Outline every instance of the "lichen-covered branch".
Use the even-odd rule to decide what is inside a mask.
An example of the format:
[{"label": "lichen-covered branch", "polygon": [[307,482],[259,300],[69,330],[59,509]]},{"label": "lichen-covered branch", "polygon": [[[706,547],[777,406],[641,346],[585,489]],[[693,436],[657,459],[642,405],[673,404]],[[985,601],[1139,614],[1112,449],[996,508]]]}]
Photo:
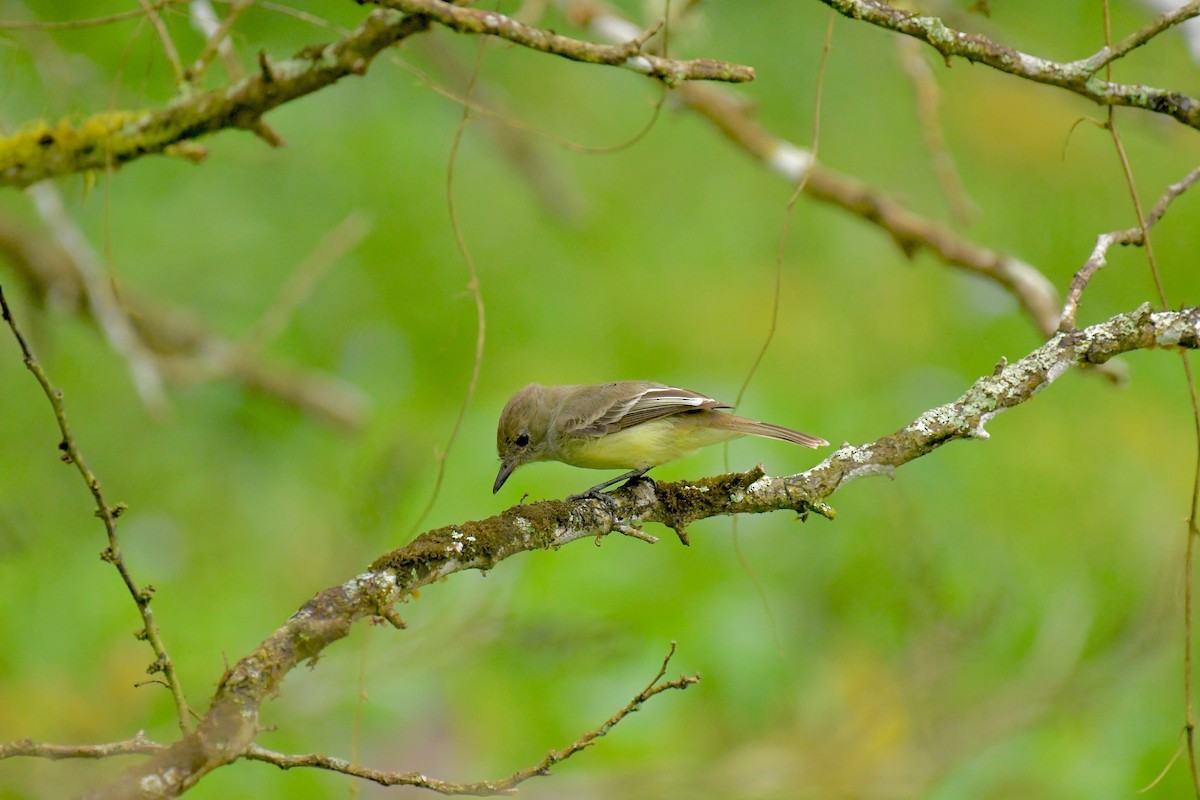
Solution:
[{"label": "lichen-covered branch", "polygon": [[1196,348],[1200,342],[1200,307],[1154,314],[1147,305],[1082,330],[1059,334],[1019,361],[999,364],[993,374],[980,378],[958,400],[928,411],[895,433],[861,446],[844,445],[819,465],[801,474],[770,479],[761,470],[669,484],[642,482],[615,492],[613,505],[587,499],[574,502],[551,500],[513,507],[494,517],[428,531],[406,546],[381,556],[362,574],[317,594],[266,640],[225,674],[199,727],[95,795],[100,798],[175,797],[213,770],[248,755],[257,732],[261,703],[277,694],[287,673],[348,634],[355,620],[384,615],[398,626],[403,625],[392,608],[416,590],[462,570],[490,570],[509,557],[531,550],[555,548],[576,540],[602,537],[613,532],[637,532],[640,525],[655,521],[682,533],[691,522],[714,516],[787,510],[834,515],[824,501],[846,482],[872,475],[885,475],[955,439],[986,438],[985,424],[997,414],[1027,401],[1074,366],[1100,363],[1131,350],[1164,347]]},{"label": "lichen-covered branch", "polygon": [[202,157],[191,140],[227,128],[257,129],[263,114],[286,103],[330,85],[350,74],[364,74],[373,59],[382,51],[409,36],[427,29],[428,21],[422,17],[406,17],[391,10],[377,10],[369,14],[361,26],[333,44],[307,47],[290,60],[272,63],[262,56],[258,72],[232,85],[202,93],[181,97],[164,108],[140,112],[120,111],[97,113],[76,124],[66,121],[53,125],[38,122],[0,139],[0,186],[24,187],[42,179],[84,171],[115,167],[149,154],[169,154]]},{"label": "lichen-covered branch", "polygon": [[995,42],[984,35],[968,33],[951,28],[939,18],[894,7],[878,0],[819,0],[840,14],[919,39],[933,47],[945,58],[960,57],[1022,78],[1068,90],[1102,105],[1131,107],[1168,115],[1188,126],[1200,129],[1200,100],[1180,92],[1143,85],[1111,82],[1096,75],[1107,64],[1145,42],[1173,24],[1196,14],[1196,3],[1190,3],[1184,13],[1164,24],[1161,20],[1151,24],[1144,33],[1135,34],[1109,51],[1103,50],[1095,56],[1071,62],[1057,62],[1031,55]]},{"label": "lichen-covered branch", "polygon": [[379,5],[392,6],[371,12],[360,27],[331,44],[309,46],[287,61],[273,62],[261,53],[258,72],[224,88],[182,96],[164,108],[144,111],[117,111],[98,113],[78,122],[34,123],[0,139],[0,186],[24,187],[43,179],[79,172],[114,168],[148,154],[166,154],[199,160],[206,154],[193,140],[222,129],[239,128],[255,133],[274,145],[282,142],[262,121],[263,115],[284,104],[328,86],[348,75],[363,75],[377,54],[407,37],[427,30],[432,19],[461,32],[496,35],[527,47],[580,61],[626,67],[671,83],[694,80],[745,81],[754,79],[752,68],[709,59],[675,60],[640,53],[641,41],[637,40],[614,46],[584,42],[527,26],[495,12],[484,12],[433,0],[380,0]]}]

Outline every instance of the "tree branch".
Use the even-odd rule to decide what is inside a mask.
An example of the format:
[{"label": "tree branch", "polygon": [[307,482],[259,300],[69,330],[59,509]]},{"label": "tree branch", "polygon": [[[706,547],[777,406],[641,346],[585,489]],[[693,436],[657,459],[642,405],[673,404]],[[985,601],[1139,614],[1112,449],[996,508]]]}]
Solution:
[{"label": "tree branch", "polygon": [[1033,81],[1062,88],[1106,106],[1125,106],[1165,114],[1191,127],[1200,129],[1200,100],[1182,93],[1143,85],[1114,83],[1095,76],[1098,71],[1175,23],[1199,13],[1196,2],[1190,3],[1177,18],[1173,17],[1165,24],[1161,18],[1141,32],[1118,44],[1112,51],[1104,50],[1091,58],[1070,62],[1054,62],[996,43],[984,35],[967,33],[949,27],[936,17],[895,8],[877,0],[819,0],[840,14],[919,39],[933,47],[948,60],[955,56]]},{"label": "tree branch", "polygon": [[309,46],[289,60],[273,63],[260,53],[258,72],[229,86],[207,92],[182,96],[163,109],[144,111],[114,111],[95,114],[74,125],[67,120],[54,125],[38,121],[0,140],[0,186],[24,187],[43,179],[84,171],[114,168],[149,154],[175,155],[199,161],[206,153],[193,140],[222,129],[238,128],[254,132],[274,146],[283,142],[261,123],[263,115],[286,103],[329,86],[349,74],[363,75],[379,52],[412,35],[428,30],[430,19],[462,32],[492,34],[531,48],[580,61],[626,67],[669,83],[694,80],[749,81],[755,76],[752,68],[708,59],[678,61],[641,53],[641,38],[615,47],[583,42],[524,25],[502,15],[456,6],[436,0],[380,0],[379,4],[392,7],[371,12],[360,27],[332,44]]},{"label": "tree branch", "polygon": [[163,750],[166,746],[145,737],[144,731],[139,731],[133,738],[122,741],[93,745],[60,745],[38,742],[31,739],[24,739],[9,743],[0,743],[0,760],[16,757],[34,757],[52,760],[77,759],[90,759],[94,760],[127,755],[150,755]]},{"label": "tree branch", "polygon": [[369,0],[378,5],[398,10],[407,14],[422,15],[460,33],[493,35],[532,49],[557,55],[580,62],[618,66],[657,78],[671,86],[681,81],[704,80],[730,82],[745,82],[754,80],[754,68],[710,59],[674,60],[643,52],[643,46],[652,33],[642,33],[619,45],[603,45],[581,41],[530,26],[493,11],[470,8],[439,0]]},{"label": "tree branch", "polygon": [[260,69],[253,75],[227,87],[182,97],[161,109],[142,112],[117,111],[97,113],[74,125],[65,120],[54,127],[43,122],[31,124],[10,136],[0,138],[0,186],[23,187],[44,179],[78,172],[116,167],[149,154],[182,155],[191,158],[204,157],[190,141],[225,128],[257,129],[262,116],[281,105],[329,86],[349,74],[363,75],[377,54],[407,37],[428,30],[428,20],[423,17],[406,17],[394,11],[380,10],[370,13],[359,28],[332,44],[307,47],[290,60],[273,64],[260,54]]},{"label": "tree branch", "polygon": [[248,755],[258,731],[260,704],[277,693],[287,673],[348,634],[355,620],[387,614],[395,624],[402,624],[391,607],[417,590],[457,571],[494,569],[502,560],[522,552],[558,547],[578,539],[597,538],[655,521],[682,533],[689,523],[712,516],[785,510],[835,516],[824,501],[842,485],[865,476],[893,474],[894,469],[956,439],[987,438],[985,426],[996,414],[1025,402],[1076,365],[1101,363],[1130,350],[1164,347],[1196,348],[1200,343],[1200,307],[1154,313],[1147,305],[1082,330],[1059,334],[1013,365],[1001,362],[993,374],[981,378],[957,400],[926,412],[898,432],[861,446],[844,445],[822,463],[801,474],[778,478],[767,477],[762,469],[688,482],[653,484],[645,482],[615,492],[613,505],[587,499],[574,502],[551,500],[513,507],[492,518],[427,531],[409,544],[380,557],[364,573],[316,595],[258,647],[226,673],[198,729],[126,773],[119,781],[94,795],[100,798],[175,797],[213,770]]}]

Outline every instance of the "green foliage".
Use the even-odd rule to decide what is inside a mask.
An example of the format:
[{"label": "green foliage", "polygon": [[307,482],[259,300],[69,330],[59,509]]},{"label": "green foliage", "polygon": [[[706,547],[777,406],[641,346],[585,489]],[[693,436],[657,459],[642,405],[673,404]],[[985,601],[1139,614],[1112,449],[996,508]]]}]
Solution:
[{"label": "green foliage", "polygon": [[[1119,390],[1093,375],[1070,374],[1034,401],[991,421],[989,441],[953,444],[885,479],[858,481],[832,497],[838,519],[753,518],[695,523],[687,550],[667,531],[656,547],[617,537],[507,560],[485,578],[458,574],[400,610],[409,630],[359,628],[265,707],[263,746],[349,757],[362,669],[361,763],[462,781],[505,776],[602,722],[649,681],[672,639],[680,644],[670,672],[701,672],[700,686],[656,698],[589,751],[521,789],[521,796],[1067,798],[1133,794],[1172,758],[1183,722],[1181,568],[1195,447],[1179,358],[1163,352],[1128,356],[1131,384]],[[137,579],[157,586],[153,607],[191,703],[202,709],[226,663],[248,652],[317,590],[341,582],[411,536],[466,389],[476,339],[475,313],[445,207],[448,150],[461,109],[398,66],[410,63],[461,93],[445,59],[469,70],[480,42],[437,31],[379,59],[369,73],[283,107],[265,118],[288,142],[279,150],[237,131],[206,138],[206,163],[146,157],[87,188],[82,177],[60,181],[76,217],[126,288],[188,311],[234,340],[248,332],[323,233],[357,209],[375,222],[367,240],[332,267],[265,356],[330,372],[366,390],[374,409],[366,429],[350,435],[227,379],[171,389],[168,417],[151,422],[120,359],[84,320],[33,306],[6,268],[0,277],[50,377],[62,389],[79,444],[110,497],[130,504],[120,521],[126,555]],[[580,155],[533,137],[534,153],[565,187],[560,209],[546,207],[476,119],[467,128],[453,178],[464,235],[478,269],[489,322],[482,374],[425,529],[494,515],[522,497],[562,497],[600,477],[556,464],[526,467],[494,498],[494,422],[508,395],[526,383],[645,378],[681,384],[732,401],[769,327],[777,246],[790,190],[696,117],[671,111],[671,98],[648,137],[616,153]],[[866,442],[957,396],[977,376],[1038,346],[1040,337],[1003,291],[922,255],[910,262],[869,222],[801,198],[786,241],[778,330],[740,412],[841,441]],[[102,742],[146,733],[167,742],[177,733],[168,692],[142,682],[151,651],[132,636],[139,619],[112,569],[97,558],[104,536],[79,477],[59,463],[53,416],[7,334],[0,349],[0,741]],[[931,58],[941,88],[944,131],[981,216],[965,235],[1033,263],[1063,290],[1102,232],[1133,225],[1128,193],[1107,133],[1074,120],[1103,113],[1076,97],[958,61],[948,70]],[[838,19],[824,87],[820,159],[934,218],[947,217],[891,33]],[[130,22],[63,33],[0,32],[0,114],[6,124],[166,105],[171,77],[151,27]],[[700,23],[671,39],[679,53],[753,64],[759,80],[743,88],[768,128],[800,144],[811,142],[816,69],[829,12],[817,3],[703,4]],[[659,88],[634,74],[491,44],[479,80],[511,117],[576,143],[608,147],[632,138],[650,116]],[[1099,5],[1023,1],[952,21],[1048,58],[1084,58],[1102,45]],[[1195,131],[1145,113],[1118,114],[1145,206],[1200,159]],[[346,778],[244,762],[205,778],[189,797],[345,797]],[[1197,196],[1185,195],[1156,230],[1155,247],[1172,304],[1197,301]],[[0,762],[0,797],[64,797],[118,774],[121,763]],[[1142,251],[1116,251],[1083,297],[1081,325],[1154,299]],[[235,28],[244,62],[260,49],[280,59],[337,33],[256,7]],[[1119,78],[1196,91],[1183,42],[1169,33],[1115,67]],[[821,456],[769,440],[732,444],[730,467],[797,473]],[[698,477],[724,470],[719,449],[655,471],[658,478]],[[303,9],[352,27],[364,12],[352,3],[320,0]],[[64,1],[53,9],[63,19],[114,13],[130,4]],[[185,55],[203,46],[178,10],[165,17]],[[0,194],[0,214],[36,225],[25,195]],[[1181,761],[1149,797],[1179,797],[1189,783]],[[1143,24],[1139,10],[1114,8],[1117,35]],[[30,13],[0,0],[0,20]]]}]

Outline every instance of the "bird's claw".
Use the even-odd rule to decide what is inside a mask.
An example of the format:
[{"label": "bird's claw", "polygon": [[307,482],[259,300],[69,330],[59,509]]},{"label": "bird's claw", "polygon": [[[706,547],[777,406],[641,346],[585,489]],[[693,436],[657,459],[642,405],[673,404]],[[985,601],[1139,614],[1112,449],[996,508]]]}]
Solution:
[{"label": "bird's claw", "polygon": [[587,499],[591,499],[599,501],[606,505],[611,510],[615,510],[618,505],[617,499],[611,495],[600,490],[596,487],[592,487],[585,491],[580,493],[569,495],[567,499],[572,502]]}]

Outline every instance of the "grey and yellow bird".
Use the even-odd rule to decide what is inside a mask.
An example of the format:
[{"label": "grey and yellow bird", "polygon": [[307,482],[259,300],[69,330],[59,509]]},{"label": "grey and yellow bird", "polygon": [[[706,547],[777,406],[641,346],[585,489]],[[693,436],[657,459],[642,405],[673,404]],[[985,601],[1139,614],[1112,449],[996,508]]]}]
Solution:
[{"label": "grey and yellow bird", "polygon": [[648,381],[626,381],[596,384],[552,386],[530,384],[519,391],[506,403],[497,428],[497,449],[501,464],[493,489],[495,494],[519,466],[536,461],[557,461],[579,467],[595,469],[623,469],[629,471],[573,497],[595,496],[600,490],[623,480],[639,478],[653,467],[686,456],[700,448],[748,435],[778,439],[811,448],[828,445],[825,439],[779,426],[740,417],[722,410],[732,406],[694,391]]}]

